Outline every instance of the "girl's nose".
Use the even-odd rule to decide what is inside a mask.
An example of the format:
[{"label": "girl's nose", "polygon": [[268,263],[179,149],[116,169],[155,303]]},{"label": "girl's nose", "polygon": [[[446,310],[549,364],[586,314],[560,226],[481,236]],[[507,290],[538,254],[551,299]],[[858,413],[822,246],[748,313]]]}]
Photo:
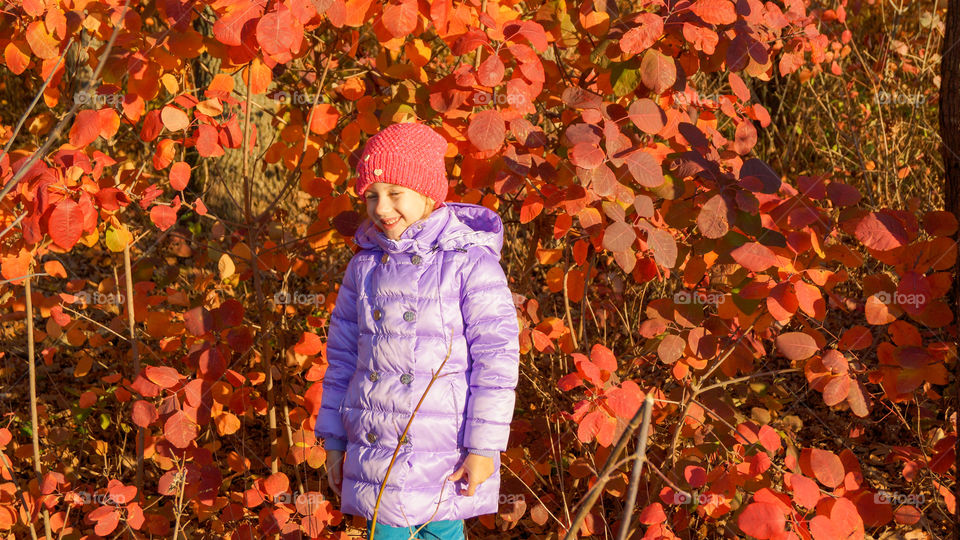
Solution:
[{"label": "girl's nose", "polygon": [[376,210],[377,215],[381,216],[385,215],[391,209],[390,202],[388,197],[378,197],[376,206],[375,210]]}]

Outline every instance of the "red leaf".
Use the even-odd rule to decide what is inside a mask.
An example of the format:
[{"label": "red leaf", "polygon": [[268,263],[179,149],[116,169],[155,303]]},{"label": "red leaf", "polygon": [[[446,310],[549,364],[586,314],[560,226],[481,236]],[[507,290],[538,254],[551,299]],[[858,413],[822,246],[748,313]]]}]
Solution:
[{"label": "red leaf", "polygon": [[669,88],[673,86],[677,77],[675,61],[673,57],[666,55],[655,49],[649,49],[644,53],[640,68],[642,83],[656,94],[661,94]]},{"label": "red leaf", "polygon": [[271,499],[276,497],[279,494],[287,492],[289,485],[289,479],[284,473],[279,472],[273,474],[265,479],[263,482],[264,491]]},{"label": "red leaf", "polygon": [[697,0],[690,10],[708,24],[730,24],[736,21],[737,17],[736,11],[732,2],[728,0]]},{"label": "red leaf", "polygon": [[824,485],[833,489],[843,483],[844,473],[843,463],[837,455],[831,452],[820,449],[810,449],[810,465],[815,477]]},{"label": "red leaf", "polygon": [[632,419],[641,406],[644,395],[642,391],[637,384],[631,381],[626,381],[619,387],[611,389],[607,393],[607,403],[616,416],[627,420]]},{"label": "red leaf", "polygon": [[730,254],[733,259],[742,266],[747,269],[754,272],[761,272],[771,267],[776,265],[778,261],[773,251],[769,248],[757,242],[748,242],[731,251]]},{"label": "red leaf", "polygon": [[172,208],[166,205],[154,205],[150,211],[150,217],[154,224],[161,230],[166,230],[175,224],[177,219],[177,212]]},{"label": "red leaf", "polygon": [[784,356],[793,361],[803,360],[808,358],[820,350],[814,338],[807,334],[802,332],[789,332],[779,335],[775,340],[775,346]]},{"label": "red leaf", "polygon": [[660,343],[657,348],[657,352],[660,359],[666,364],[672,364],[682,357],[687,343],[679,336],[671,334],[666,336]]},{"label": "red leaf", "polygon": [[384,7],[382,21],[384,26],[394,38],[401,38],[413,33],[416,28],[418,19],[418,8],[416,0],[402,0],[398,2],[390,2]]},{"label": "red leaf", "polygon": [[180,374],[174,368],[165,366],[146,366],[144,369],[144,376],[151,382],[163,388],[171,388],[180,382]]},{"label": "red leaf", "polygon": [[172,164],[169,175],[171,186],[178,191],[182,191],[188,185],[191,173],[191,169],[188,163],[180,161]]},{"label": "red leaf", "polygon": [[814,540],[833,540],[845,538],[836,524],[826,516],[822,515],[815,515],[809,522],[810,534]]},{"label": "red leaf", "polygon": [[608,226],[604,232],[603,241],[603,247],[608,250],[614,252],[629,250],[636,238],[633,226],[622,222],[613,222]]},{"label": "red leaf", "polygon": [[721,194],[717,194],[712,197],[703,205],[697,218],[697,226],[704,237],[714,239],[723,237],[729,230],[729,223],[730,219],[733,215],[733,210],[727,200]]},{"label": "red leaf", "polygon": [[719,37],[717,33],[710,28],[684,22],[682,28],[682,33],[685,39],[693,45],[694,49],[702,51],[708,55],[713,55],[719,42]]},{"label": "red leaf", "polygon": [[303,36],[303,26],[296,19],[290,10],[283,6],[277,11],[271,12],[265,15],[256,24],[256,38],[262,49],[269,55],[278,55],[284,53],[294,53],[299,50]]},{"label": "red leaf", "polygon": [[87,146],[96,140],[100,133],[100,117],[96,110],[86,109],[78,113],[70,130],[69,136],[70,144],[80,148]]},{"label": "red leaf", "polygon": [[762,540],[781,537],[785,530],[785,516],[775,504],[763,502],[755,502],[748,505],[738,517],[738,525],[743,532],[758,539]]},{"label": "red leaf", "polygon": [[133,403],[132,410],[132,418],[134,423],[141,427],[147,427],[159,418],[156,408],[153,404],[144,400],[138,400]]},{"label": "red leaf", "polygon": [[616,358],[612,351],[602,344],[595,344],[591,349],[590,357],[595,364],[603,370],[612,373],[616,371],[618,366]]},{"label": "red leaf", "polygon": [[467,131],[467,136],[471,143],[480,151],[492,151],[499,150],[503,143],[506,132],[506,126],[503,118],[498,110],[491,109],[478,112],[472,116]]},{"label": "red leaf", "polygon": [[492,87],[497,86],[502,82],[505,70],[505,67],[498,55],[492,54],[483,61],[478,68],[477,77],[479,83],[484,86],[488,86]]},{"label": "red leaf", "polygon": [[628,55],[638,54],[648,49],[663,35],[664,21],[663,17],[651,12],[643,12],[637,16],[632,28],[625,33],[621,39],[620,44],[620,49]]},{"label": "red leaf", "polygon": [[547,49],[548,43],[545,31],[539,23],[528,20],[520,20],[518,21],[512,21],[504,24],[502,32],[505,40],[517,42],[519,37],[524,37],[538,52],[542,53]]},{"label": "red leaf", "polygon": [[841,207],[851,206],[859,202],[861,196],[858,189],[852,186],[836,181],[831,181],[827,186],[826,191],[828,196],[833,203]]},{"label": "red leaf", "polygon": [[582,142],[577,144],[570,149],[569,158],[572,163],[577,166],[586,169],[594,169],[600,166],[604,162],[606,155],[602,149],[595,143]]},{"label": "red leaf", "polygon": [[827,383],[823,391],[823,396],[825,404],[829,406],[834,406],[842,402],[847,399],[851,384],[850,378],[846,374],[832,377]]},{"label": "red leaf", "polygon": [[741,155],[745,155],[751,151],[757,142],[757,132],[751,120],[745,119],[737,125],[735,132],[735,139],[733,145],[734,151]]},{"label": "red leaf", "polygon": [[52,239],[56,245],[66,250],[70,250],[82,236],[83,230],[83,213],[79,205],[73,199],[64,199],[56,204],[49,218],[48,231]]},{"label": "red leaf", "polygon": [[684,477],[690,486],[695,489],[705,485],[707,478],[707,474],[705,468],[698,466],[690,465],[684,468]]},{"label": "red leaf", "polygon": [[763,447],[770,452],[774,453],[778,452],[781,446],[781,441],[779,436],[776,431],[768,425],[762,425],[758,432],[758,439]]},{"label": "red leaf", "polygon": [[651,188],[663,185],[665,180],[661,166],[656,157],[646,151],[639,149],[635,149],[622,157],[632,177],[642,186]]},{"label": "red leaf", "polygon": [[197,128],[196,146],[198,153],[203,157],[216,157],[224,154],[224,150],[220,145],[218,141],[219,136],[218,131],[214,126],[203,124]]},{"label": "red leaf", "polygon": [[871,212],[857,223],[854,234],[858,240],[870,249],[884,251],[905,245],[909,242],[908,234],[902,222],[890,215],[885,213]]},{"label": "red leaf", "polygon": [[647,525],[652,525],[662,523],[667,519],[661,503],[655,502],[643,509],[638,518],[638,522]]},{"label": "red leaf", "polygon": [[186,330],[193,336],[201,336],[214,329],[212,314],[203,306],[199,306],[184,313],[183,317]]},{"label": "red leaf", "polygon": [[590,442],[596,437],[600,430],[601,425],[607,415],[604,413],[596,410],[587,414],[581,421],[578,427],[577,435],[579,440],[585,443]]},{"label": "red leaf", "polygon": [[731,88],[738,98],[745,103],[750,100],[750,92],[743,80],[737,73],[732,71],[728,73],[728,78]]},{"label": "red leaf", "polygon": [[572,389],[582,385],[583,381],[579,374],[580,373],[570,373],[558,379],[557,384],[558,388],[562,391],[568,391]]},{"label": "red leaf", "polygon": [[187,448],[191,442],[195,439],[198,433],[197,425],[190,420],[183,412],[178,410],[169,417],[164,425],[164,435],[168,441],[176,447],[182,449]]},{"label": "red leaf", "polygon": [[[99,536],[106,536],[115,530],[119,522],[119,516],[116,510],[112,507],[99,507],[104,508],[108,510],[95,519],[96,523],[93,531]],[[92,516],[96,510],[90,514]]]},{"label": "red leaf", "polygon": [[308,356],[319,354],[322,350],[323,344],[320,337],[316,334],[312,332],[303,332],[300,339],[297,344],[293,347],[294,351],[300,354]]},{"label": "red leaf", "polygon": [[653,252],[654,258],[657,264],[666,268],[674,268],[678,254],[676,240],[669,232],[655,228],[646,224],[644,228],[647,233],[647,245]]},{"label": "red leaf", "polygon": [[637,128],[646,133],[652,135],[658,133],[664,126],[666,122],[666,115],[657,103],[648,98],[642,98],[632,103],[629,110],[629,118],[635,124]]},{"label": "red leaf", "polygon": [[543,209],[543,201],[536,193],[530,192],[524,199],[521,207],[520,216],[520,223],[528,223],[537,217]]},{"label": "red leaf", "polygon": [[821,497],[821,492],[819,487],[814,480],[798,474],[784,473],[784,481],[788,488],[794,492],[794,500],[803,507],[810,509],[814,508]]}]

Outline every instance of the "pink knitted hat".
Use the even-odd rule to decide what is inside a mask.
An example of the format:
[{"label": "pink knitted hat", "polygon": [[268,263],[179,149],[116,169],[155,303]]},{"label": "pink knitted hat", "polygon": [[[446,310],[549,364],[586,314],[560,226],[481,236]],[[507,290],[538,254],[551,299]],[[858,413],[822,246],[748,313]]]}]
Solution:
[{"label": "pink knitted hat", "polygon": [[418,123],[397,123],[389,126],[376,134],[367,141],[357,167],[358,176],[356,186],[358,196],[363,197],[364,193],[372,183],[379,182],[401,185],[427,196],[436,201],[435,208],[446,198],[448,187],[444,158],[447,148],[447,141],[438,133],[428,126]]}]

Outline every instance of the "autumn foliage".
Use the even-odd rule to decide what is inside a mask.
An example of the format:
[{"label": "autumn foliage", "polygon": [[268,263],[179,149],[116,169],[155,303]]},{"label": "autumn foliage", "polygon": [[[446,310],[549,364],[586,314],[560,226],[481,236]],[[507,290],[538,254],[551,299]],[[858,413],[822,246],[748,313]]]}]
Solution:
[{"label": "autumn foliage", "polygon": [[[471,536],[603,536],[630,521],[637,537],[855,538],[913,525],[942,533],[956,508],[956,315],[947,300],[957,256],[957,217],[935,209],[871,207],[860,188],[825,170],[784,178],[755,147],[776,114],[757,99],[757,89],[776,78],[847,77],[869,68],[852,59],[846,0],[826,6],[797,0],[653,0],[642,3],[388,0],[21,0],[0,12],[1,81],[28,89],[29,98],[1,116],[0,255],[4,384],[13,386],[27,369],[28,341],[43,375],[38,425],[32,425],[26,394],[4,409],[0,424],[0,533],[20,538],[34,530],[72,537],[197,535],[346,538],[349,525],[321,477],[325,453],[312,433],[325,369],[325,330],[359,215],[350,185],[361,144],[385,125],[416,118],[447,137],[452,199],[486,205],[500,212],[511,234],[504,254],[522,326],[522,379],[510,449],[503,455],[502,512],[470,521]],[[637,508],[621,508],[633,461],[624,460],[583,523],[571,532],[571,517],[646,395],[656,398]],[[245,207],[245,223],[223,221],[202,201],[206,162],[245,151],[244,177],[224,179]],[[249,200],[259,161],[284,166],[287,185],[274,201]],[[297,228],[275,203],[295,189],[315,198],[309,226]],[[275,134],[266,137],[250,122],[251,96],[270,96]],[[195,84],[200,59],[219,62],[206,85]],[[697,94],[704,80],[726,89],[712,101]],[[293,290],[311,302],[277,302]],[[32,461],[36,434],[41,460]]]}]

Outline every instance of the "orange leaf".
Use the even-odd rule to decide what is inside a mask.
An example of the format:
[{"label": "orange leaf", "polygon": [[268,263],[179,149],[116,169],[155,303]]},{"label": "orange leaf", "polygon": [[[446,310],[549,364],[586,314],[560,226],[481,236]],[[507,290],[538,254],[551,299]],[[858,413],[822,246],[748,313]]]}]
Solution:
[{"label": "orange leaf", "polygon": [[317,134],[324,134],[330,132],[335,128],[340,117],[339,111],[332,104],[324,104],[318,103],[312,112],[312,116],[310,122],[310,131]]},{"label": "orange leaf", "polygon": [[26,40],[30,48],[35,55],[43,59],[54,59],[59,57],[59,48],[60,42],[47,32],[44,22],[40,21],[34,21],[27,26],[26,35]]},{"label": "orange leaf", "polygon": [[83,147],[88,145],[95,141],[101,132],[100,119],[98,112],[90,109],[85,109],[78,113],[70,130],[69,137],[71,144],[77,147]]},{"label": "orange leaf", "polygon": [[179,131],[188,127],[191,122],[185,112],[179,108],[173,105],[166,105],[161,111],[161,117],[164,127],[170,131],[173,132]]}]

